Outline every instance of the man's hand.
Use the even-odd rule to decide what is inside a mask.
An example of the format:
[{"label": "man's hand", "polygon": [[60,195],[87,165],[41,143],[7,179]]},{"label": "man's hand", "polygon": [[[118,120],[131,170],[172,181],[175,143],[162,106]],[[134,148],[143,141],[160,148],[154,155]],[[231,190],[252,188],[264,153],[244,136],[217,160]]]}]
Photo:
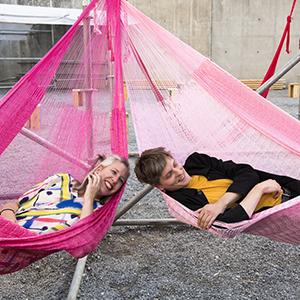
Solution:
[{"label": "man's hand", "polygon": [[225,209],[224,205],[223,205],[219,203],[215,203],[213,204],[208,204],[196,211],[197,212],[199,212],[198,219],[198,226],[202,229],[209,229],[219,214],[223,213]]},{"label": "man's hand", "polygon": [[275,180],[269,179],[267,180],[262,182],[256,185],[254,188],[259,190],[263,193],[261,194],[273,193],[273,197],[276,198],[280,196],[283,192],[283,191],[280,185]]}]

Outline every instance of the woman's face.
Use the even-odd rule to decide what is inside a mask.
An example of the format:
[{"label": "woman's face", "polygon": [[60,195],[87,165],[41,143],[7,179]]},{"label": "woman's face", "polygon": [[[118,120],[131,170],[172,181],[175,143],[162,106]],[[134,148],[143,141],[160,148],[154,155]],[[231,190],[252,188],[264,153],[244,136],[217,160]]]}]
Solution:
[{"label": "woman's face", "polygon": [[113,194],[118,191],[125,182],[127,180],[128,174],[128,168],[121,162],[117,160],[115,160],[112,164],[106,167],[104,167],[100,165],[93,170],[92,173],[97,174],[101,177],[101,178],[99,189],[99,193],[98,191],[99,196],[109,196]]}]

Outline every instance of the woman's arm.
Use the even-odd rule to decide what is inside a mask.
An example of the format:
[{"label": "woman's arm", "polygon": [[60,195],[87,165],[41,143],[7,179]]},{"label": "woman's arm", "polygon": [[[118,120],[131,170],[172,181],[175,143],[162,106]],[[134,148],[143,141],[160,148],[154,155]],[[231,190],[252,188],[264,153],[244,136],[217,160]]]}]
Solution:
[{"label": "woman's arm", "polygon": [[18,201],[16,200],[14,201],[10,201],[8,202],[0,208],[0,213],[1,217],[2,217],[15,223],[16,223],[16,216],[15,214],[19,207]]},{"label": "woman's arm", "polygon": [[83,205],[82,210],[80,215],[80,219],[82,219],[87,216],[93,213],[93,206],[94,200],[99,189],[101,178],[98,174],[90,174],[88,178],[88,183],[83,198]]}]

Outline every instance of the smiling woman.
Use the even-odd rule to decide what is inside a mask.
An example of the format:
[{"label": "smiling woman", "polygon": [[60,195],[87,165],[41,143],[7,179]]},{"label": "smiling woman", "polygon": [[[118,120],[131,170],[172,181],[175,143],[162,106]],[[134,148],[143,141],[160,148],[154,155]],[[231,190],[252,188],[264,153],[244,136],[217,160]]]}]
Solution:
[{"label": "smiling woman", "polygon": [[91,171],[87,174],[82,182],[75,180],[70,174],[64,173],[59,173],[52,176],[41,182],[25,193],[16,201],[7,203],[1,209],[1,216],[30,230],[37,233],[47,233],[67,228],[81,219],[91,214],[96,209],[100,207],[109,200],[111,196],[121,188],[129,176],[129,165],[127,160],[116,155],[112,155],[106,158],[102,156],[98,156]]}]

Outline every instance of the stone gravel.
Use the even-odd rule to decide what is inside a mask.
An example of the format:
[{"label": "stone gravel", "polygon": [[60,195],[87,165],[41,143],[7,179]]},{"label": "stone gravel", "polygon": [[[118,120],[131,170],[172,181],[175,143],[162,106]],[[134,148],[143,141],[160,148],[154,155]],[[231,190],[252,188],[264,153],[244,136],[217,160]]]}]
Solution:
[{"label": "stone gravel", "polygon": [[[97,250],[89,256],[77,299],[171,299],[229,299],[234,300],[251,299],[300,299],[300,251],[299,247],[272,241],[265,238],[248,235],[241,235],[233,239],[223,239],[185,225],[174,225],[170,226],[144,226],[112,227]],[[18,272],[0,277],[0,299],[66,299],[77,261],[66,253],[60,252],[47,257]],[[169,217],[165,204],[157,191],[152,191],[124,216],[124,218],[151,218]],[[299,99],[287,98],[287,90],[271,92],[270,100],[297,118]],[[127,202],[142,186],[133,175],[128,183],[121,205]],[[132,129],[130,125],[130,151],[136,151]],[[131,159],[132,165],[135,159]]]}]

